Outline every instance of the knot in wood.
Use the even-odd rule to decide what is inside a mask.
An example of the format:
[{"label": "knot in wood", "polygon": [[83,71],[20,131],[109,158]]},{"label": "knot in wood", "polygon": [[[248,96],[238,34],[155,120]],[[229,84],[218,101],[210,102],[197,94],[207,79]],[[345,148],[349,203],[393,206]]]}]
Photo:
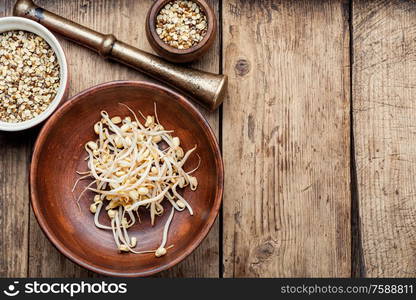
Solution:
[{"label": "knot in wood", "polygon": [[261,261],[263,261],[269,258],[273,255],[275,248],[270,242],[266,242],[261,245],[260,244],[256,250],[256,257]]},{"label": "knot in wood", "polygon": [[240,76],[244,76],[249,73],[250,69],[250,65],[248,61],[245,59],[239,59],[236,64],[235,67],[236,74]]}]

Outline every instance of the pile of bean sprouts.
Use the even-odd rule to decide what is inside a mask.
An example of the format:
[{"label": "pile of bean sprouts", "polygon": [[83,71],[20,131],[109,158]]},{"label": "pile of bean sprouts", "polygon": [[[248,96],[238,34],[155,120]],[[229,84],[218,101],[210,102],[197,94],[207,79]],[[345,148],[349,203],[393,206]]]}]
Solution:
[{"label": "pile of bean sprouts", "polygon": [[[198,183],[196,177],[191,175],[199,166],[190,171],[185,171],[183,168],[189,157],[195,151],[196,146],[186,152],[180,147],[180,138],[172,136],[173,130],[166,130],[159,122],[155,105],[155,116],[150,115],[146,117],[139,111],[140,115],[143,119],[143,123],[139,121],[137,116],[127,105],[121,104],[125,106],[131,113],[135,120],[128,116],[124,118],[118,116],[110,117],[106,111],[101,111],[101,120],[94,125],[94,131],[98,136],[96,141],[88,141],[85,145],[85,149],[88,154],[88,171],[82,172],[76,172],[81,176],[75,183],[73,191],[80,180],[92,178],[92,182],[82,191],[77,200],[78,205],[83,194],[89,190],[95,193],[90,209],[94,216],[95,225],[101,229],[112,231],[115,243],[120,252],[145,253],[155,253],[156,257],[164,256],[171,246],[166,248],[169,228],[175,212],[187,209],[192,216],[193,212],[191,205],[179,194],[178,189],[189,186],[192,191],[196,190]],[[155,250],[136,251],[137,238],[129,236],[127,229],[133,226],[136,221],[140,222],[139,207],[150,213],[151,224],[154,225],[156,216],[161,216],[165,210],[162,203],[166,199],[171,205],[171,209],[163,230],[160,246]],[[111,226],[102,225],[99,221],[99,215],[104,206],[111,221]]]}]

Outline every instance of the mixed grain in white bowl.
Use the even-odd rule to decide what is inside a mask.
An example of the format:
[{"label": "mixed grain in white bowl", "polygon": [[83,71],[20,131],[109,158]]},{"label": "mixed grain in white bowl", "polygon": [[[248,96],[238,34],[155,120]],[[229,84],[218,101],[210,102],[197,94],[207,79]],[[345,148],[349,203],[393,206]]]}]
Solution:
[{"label": "mixed grain in white bowl", "polygon": [[16,123],[30,120],[36,117],[46,110],[54,99],[57,94],[60,83],[60,66],[55,53],[48,43],[41,37],[33,33],[20,30],[14,30],[0,33],[0,121],[11,123]]}]

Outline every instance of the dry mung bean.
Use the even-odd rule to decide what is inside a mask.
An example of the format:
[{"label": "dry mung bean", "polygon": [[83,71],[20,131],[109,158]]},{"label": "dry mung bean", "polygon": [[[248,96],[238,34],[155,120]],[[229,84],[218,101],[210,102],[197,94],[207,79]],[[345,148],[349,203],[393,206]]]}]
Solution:
[{"label": "dry mung bean", "polygon": [[156,31],[160,39],[172,47],[179,49],[188,49],[196,45],[203,39],[207,31],[207,18],[203,10],[198,4],[192,1],[184,0],[176,0],[170,2],[163,7],[157,16],[156,27]]},{"label": "dry mung bean", "polygon": [[55,97],[60,83],[60,67],[56,55],[53,50],[45,40],[36,34],[24,31],[9,31],[0,34],[0,121],[12,123],[20,122],[32,119],[46,110]]}]

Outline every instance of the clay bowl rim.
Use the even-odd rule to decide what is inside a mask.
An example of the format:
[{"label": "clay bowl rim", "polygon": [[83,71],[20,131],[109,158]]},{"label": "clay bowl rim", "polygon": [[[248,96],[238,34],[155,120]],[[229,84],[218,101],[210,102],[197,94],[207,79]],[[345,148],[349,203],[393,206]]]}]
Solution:
[{"label": "clay bowl rim", "polygon": [[[222,201],[224,185],[224,168],[220,148],[214,133],[208,122],[200,112],[183,96],[170,89],[155,83],[140,81],[112,81],[91,87],[75,95],[59,108],[47,121],[40,132],[36,140],[32,157],[30,169],[30,200],[33,212],[42,230],[54,246],[69,259],[75,263],[87,269],[100,274],[108,276],[125,277],[145,277],[150,276],[170,268],[182,261],[192,253],[202,242],[206,237],[211,229],[219,213]],[[85,95],[101,90],[119,86],[130,86],[150,88],[156,88],[172,96],[172,101],[176,101],[189,112],[201,126],[205,127],[207,135],[211,145],[214,149],[214,159],[218,172],[218,176],[214,202],[211,210],[203,228],[197,235],[195,242],[191,243],[179,256],[171,260],[164,265],[150,270],[134,272],[110,271],[96,267],[91,265],[88,260],[74,254],[62,243],[56,238],[45,217],[40,211],[40,207],[41,197],[38,197],[36,176],[41,152],[50,132],[62,116],[66,113],[74,106],[83,101]]]},{"label": "clay bowl rim", "polygon": [[210,40],[215,38],[217,24],[215,14],[213,8],[204,0],[190,0],[193,2],[197,3],[204,12],[207,18],[207,31],[205,35],[202,40],[195,45],[187,49],[178,49],[167,44],[162,40],[156,32],[156,19],[158,15],[162,8],[173,0],[156,0],[152,5],[149,11],[147,19],[147,25],[152,39],[160,48],[169,53],[180,56],[184,56],[192,54],[207,46],[207,45]]}]

